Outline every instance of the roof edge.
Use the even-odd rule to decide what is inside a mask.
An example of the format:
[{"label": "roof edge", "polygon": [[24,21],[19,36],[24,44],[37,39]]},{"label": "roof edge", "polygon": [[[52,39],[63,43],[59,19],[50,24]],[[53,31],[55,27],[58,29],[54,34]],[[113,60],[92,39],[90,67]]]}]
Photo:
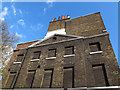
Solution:
[{"label": "roof edge", "polygon": [[[92,35],[94,36],[83,37],[79,37],[67,40],[60,41],[51,43],[43,44],[42,44],[36,47],[47,45],[59,43],[67,41],[70,41],[80,39],[87,39],[97,37],[107,35],[109,35],[109,33],[102,33],[104,34]],[[23,48],[26,49],[35,48],[33,47],[26,47],[28,48]],[[13,51],[15,51],[19,50],[17,51],[22,50],[24,49],[16,49]]]},{"label": "roof edge", "polygon": [[100,12],[95,12],[97,13],[93,13],[85,15],[83,15],[75,18],[69,19],[71,20],[78,19],[76,18],[81,18],[89,16],[96,14],[100,14]]}]

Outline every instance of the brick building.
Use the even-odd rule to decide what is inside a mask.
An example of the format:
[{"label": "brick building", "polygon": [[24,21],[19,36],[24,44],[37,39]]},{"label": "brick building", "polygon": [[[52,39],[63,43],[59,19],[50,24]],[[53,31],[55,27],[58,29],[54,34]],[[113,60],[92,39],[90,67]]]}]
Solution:
[{"label": "brick building", "polygon": [[103,22],[99,12],[97,13],[71,19],[69,15],[61,18],[59,17],[57,21],[56,18],[49,23],[48,33],[44,39],[25,43],[19,44],[15,50],[6,70],[4,73],[3,80],[2,84],[3,88],[70,88],[89,87],[93,87],[114,86],[118,86],[119,81],[118,80],[118,73],[119,67],[113,50],[109,39],[109,34],[106,29]]}]

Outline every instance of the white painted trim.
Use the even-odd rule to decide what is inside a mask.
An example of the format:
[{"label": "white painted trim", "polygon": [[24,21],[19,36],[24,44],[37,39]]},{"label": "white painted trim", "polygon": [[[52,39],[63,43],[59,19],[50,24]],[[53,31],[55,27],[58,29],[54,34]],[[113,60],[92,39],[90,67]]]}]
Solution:
[{"label": "white painted trim", "polygon": [[107,32],[107,30],[103,30],[103,32]]},{"label": "white painted trim", "polygon": [[110,86],[106,87],[90,87],[94,89],[97,88],[95,89],[99,88],[98,89],[100,88],[101,89],[106,89],[113,88],[111,89],[116,88],[120,88],[120,86]]},{"label": "white painted trim", "polygon": [[[61,40],[63,41],[54,42],[45,44],[37,45],[39,46],[50,45],[59,43],[64,42],[76,40],[83,39],[85,39],[97,37],[105,35],[109,35],[109,33],[104,33],[96,35],[86,37],[82,37],[74,38],[66,40]],[[39,41],[31,45],[26,48],[23,49],[27,49],[30,48],[39,43],[43,41],[40,40]],[[21,49],[16,49],[13,51],[18,50],[23,50]]]},{"label": "white painted trim", "polygon": [[65,34],[66,36],[65,28],[61,28],[63,29],[52,30],[54,31],[48,31],[45,37],[44,36],[44,40],[46,38],[48,38],[54,35],[55,34]]},{"label": "white painted trim", "polygon": [[71,54],[69,55],[65,55],[62,57],[68,57],[75,56],[75,54]]},{"label": "white painted trim", "polygon": [[13,62],[13,64],[20,64],[22,62]]},{"label": "white painted trim", "polygon": [[32,61],[39,61],[41,59],[31,59],[33,60],[29,60]]},{"label": "white painted trim", "polygon": [[[77,88],[75,88],[75,89],[85,89],[86,88],[91,90],[91,89],[98,89],[99,90],[100,89],[101,90],[101,89],[107,89],[110,90],[110,89],[114,89],[115,88],[115,89],[119,89],[120,88],[120,86],[105,86],[105,87],[77,87]],[[70,89],[70,90],[74,90],[74,89]],[[111,88],[109,89],[109,88]]]},{"label": "white painted trim", "polygon": [[47,57],[49,58],[45,58],[48,59],[56,59],[56,57]]},{"label": "white painted trim", "polygon": [[101,53],[104,51],[98,51],[94,52],[90,52],[90,54],[94,54]]}]

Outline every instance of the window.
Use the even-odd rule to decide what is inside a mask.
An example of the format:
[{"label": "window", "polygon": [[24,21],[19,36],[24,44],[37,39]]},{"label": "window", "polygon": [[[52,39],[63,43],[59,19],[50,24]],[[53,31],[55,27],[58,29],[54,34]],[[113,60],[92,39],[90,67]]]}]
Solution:
[{"label": "window", "polygon": [[49,57],[56,57],[56,49],[49,49],[48,56]]},{"label": "window", "polygon": [[17,62],[22,62],[24,54],[21,54],[17,56]]},{"label": "window", "polygon": [[40,59],[40,53],[42,52],[38,51],[36,52],[34,52],[33,60],[34,59]]},{"label": "window", "polygon": [[70,47],[65,47],[65,55],[69,55],[74,54],[74,46],[68,46]]},{"label": "window", "polygon": [[74,54],[74,46],[68,46],[70,47],[65,47],[65,55],[70,55]]},{"label": "window", "polygon": [[58,38],[54,36],[53,38],[53,42],[55,42],[57,39]]},{"label": "window", "polygon": [[16,72],[9,72],[11,73],[7,76],[9,77],[7,82],[6,85],[7,88],[12,88],[14,84],[16,76]]},{"label": "window", "polygon": [[64,70],[63,84],[63,87],[66,88],[73,88],[74,86],[74,67],[65,67]]},{"label": "window", "polygon": [[89,53],[91,54],[102,53],[104,51],[101,50],[100,43],[98,42],[94,43],[91,43],[89,44],[91,52]]},{"label": "window", "polygon": [[52,86],[52,82],[53,74],[53,69],[45,69],[44,79],[42,87],[49,88],[53,87]]},{"label": "window", "polygon": [[91,52],[101,51],[100,43],[98,42],[94,43],[91,43],[89,44]]},{"label": "window", "polygon": [[108,80],[105,68],[104,64],[95,64],[97,65],[92,65],[93,69],[93,72],[96,86],[109,86]]},{"label": "window", "polygon": [[21,64],[21,63],[23,59],[24,54],[19,54],[21,55],[17,55],[17,59],[14,63],[13,61],[13,64]]},{"label": "window", "polygon": [[36,71],[37,70],[29,70],[28,73],[26,81],[26,84],[25,84],[27,88],[32,88],[33,83]]}]

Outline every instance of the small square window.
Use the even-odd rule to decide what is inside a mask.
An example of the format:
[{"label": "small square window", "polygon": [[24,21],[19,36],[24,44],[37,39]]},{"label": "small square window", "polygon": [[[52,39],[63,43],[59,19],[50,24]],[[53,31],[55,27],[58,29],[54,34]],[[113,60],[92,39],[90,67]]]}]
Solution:
[{"label": "small square window", "polygon": [[70,47],[65,47],[65,55],[69,55],[74,54],[74,46],[68,46]]},{"label": "small square window", "polygon": [[49,57],[56,57],[56,49],[49,49],[48,56]]},{"label": "small square window", "polygon": [[100,43],[98,42],[94,43],[91,43],[89,44],[91,52],[101,51]]},{"label": "small square window", "polygon": [[21,54],[17,56],[17,62],[22,62],[24,54]]},{"label": "small square window", "polygon": [[39,59],[40,57],[40,53],[42,52],[38,51],[36,52],[34,52],[33,60],[34,59]]}]

